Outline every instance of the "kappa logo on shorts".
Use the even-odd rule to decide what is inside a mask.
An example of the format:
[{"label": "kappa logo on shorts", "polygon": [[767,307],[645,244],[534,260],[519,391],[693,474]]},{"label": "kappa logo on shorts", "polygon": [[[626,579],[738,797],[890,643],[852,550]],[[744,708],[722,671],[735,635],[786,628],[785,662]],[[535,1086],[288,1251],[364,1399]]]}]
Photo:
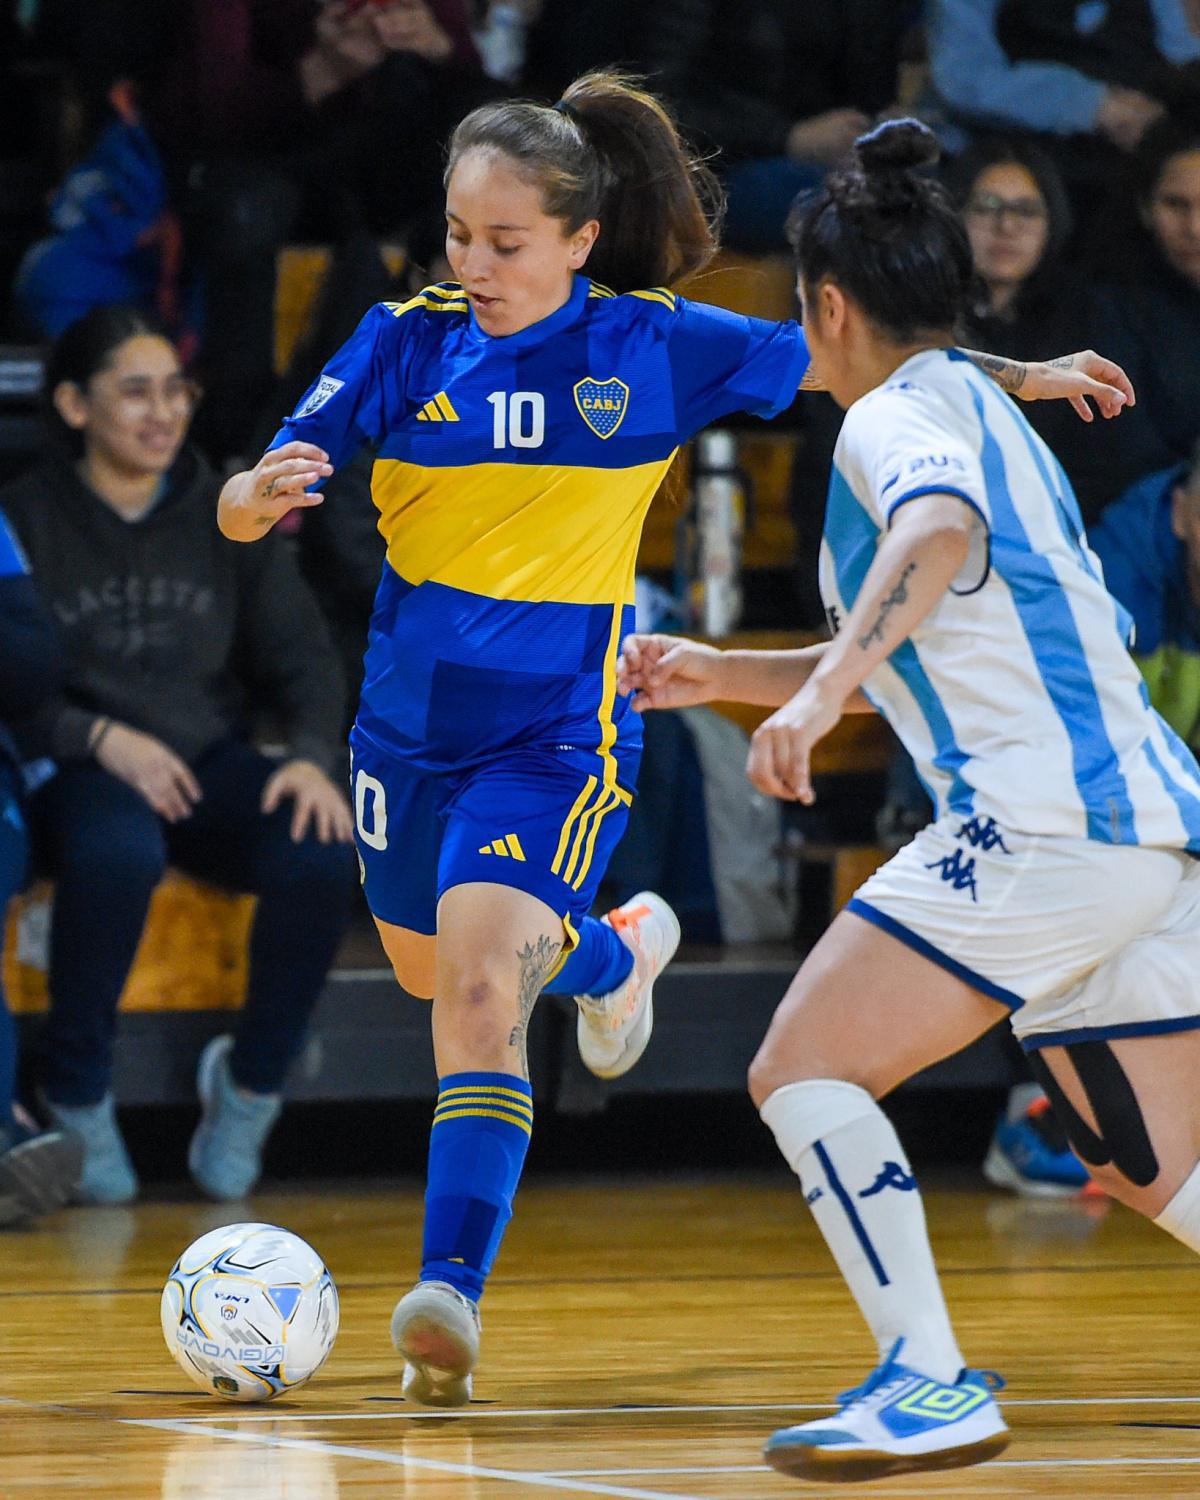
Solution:
[{"label": "kappa logo on shorts", "polygon": [[951,883],[956,891],[970,889],[972,902],[977,902],[977,893],[975,875],[975,857],[965,857],[962,849],[955,849],[952,855],[948,855],[925,864],[926,869],[939,869],[941,881]]},{"label": "kappa logo on shorts", "polygon": [[967,840],[973,848],[979,848],[986,853],[998,848],[1006,855],[1011,853],[1007,846],[994,818],[990,817],[985,819],[975,816],[964,822],[954,837]]},{"label": "kappa logo on shorts", "polygon": [[326,375],[322,375],[311,393],[296,412],[294,417],[301,418],[311,415],[321,408],[344,387],[345,381]]},{"label": "kappa logo on shorts", "polygon": [[621,425],[629,403],[630,387],[616,376],[600,381],[588,376],[573,386],[576,407],[589,427],[601,440],[611,437]]}]

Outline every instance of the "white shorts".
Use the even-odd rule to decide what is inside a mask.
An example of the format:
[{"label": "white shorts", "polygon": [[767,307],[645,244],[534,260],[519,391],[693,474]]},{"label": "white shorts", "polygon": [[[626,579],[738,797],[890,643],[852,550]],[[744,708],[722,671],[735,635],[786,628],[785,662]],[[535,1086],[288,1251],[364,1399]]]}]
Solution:
[{"label": "white shorts", "polygon": [[1014,834],[985,819],[947,815],[928,827],[863,884],[847,907],[1012,1010],[1012,1029],[1027,1050],[1079,1040],[1200,1028],[1200,864],[1178,850],[1100,844],[1091,840]]}]

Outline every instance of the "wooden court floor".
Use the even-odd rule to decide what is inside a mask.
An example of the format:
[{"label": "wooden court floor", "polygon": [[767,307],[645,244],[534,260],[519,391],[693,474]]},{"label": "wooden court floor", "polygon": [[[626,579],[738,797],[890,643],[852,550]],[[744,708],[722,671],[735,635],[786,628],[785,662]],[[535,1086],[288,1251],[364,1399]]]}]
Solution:
[{"label": "wooden court floor", "polygon": [[[263,1193],[240,1213],[192,1202],[152,1202],[127,1210],[75,1209],[32,1229],[0,1235],[0,1497],[27,1500],[80,1495],[150,1500],[531,1500],[553,1494],[647,1500],[723,1497],[733,1500],[849,1492],[785,1479],[760,1465],[759,1446],[771,1428],[827,1411],[830,1395],[864,1377],[874,1355],[796,1189],[780,1180],[531,1184],[524,1193],[484,1308],[484,1354],[473,1405],[461,1414],[428,1414],[404,1404],[387,1326],[394,1299],[411,1281],[419,1242],[419,1194],[412,1188]],[[1006,1409],[1015,1437],[1003,1458],[976,1469],[879,1481],[859,1489],[884,1496],[1200,1496],[1200,1265],[1173,1241],[1116,1205],[1032,1205],[968,1186],[931,1188],[926,1203],[952,1312],[969,1359],[1007,1375]],[[309,1386],[267,1407],[225,1405],[192,1389],[165,1352],[157,1319],[160,1285],[179,1249],[204,1230],[242,1216],[288,1224],[324,1254],[342,1291],[342,1330],[330,1361]]]}]

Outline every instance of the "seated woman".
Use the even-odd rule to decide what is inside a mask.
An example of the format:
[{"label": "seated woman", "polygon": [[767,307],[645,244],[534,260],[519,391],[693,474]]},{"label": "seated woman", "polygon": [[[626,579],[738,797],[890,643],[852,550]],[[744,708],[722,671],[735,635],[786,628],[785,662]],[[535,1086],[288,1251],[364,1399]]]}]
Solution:
[{"label": "seated woman", "polygon": [[[326,628],[283,543],[248,551],[224,541],[213,524],[219,480],[186,441],[195,397],[173,347],[140,312],[118,307],[96,310],[64,332],[49,356],[46,386],[56,454],[0,492],[0,505],[27,553],[40,590],[56,615],[66,650],[63,686],[19,729],[26,753],[51,757],[59,769],[30,802],[37,860],[56,883],[49,966],[50,1012],[42,1088],[46,1111],[53,1123],[76,1131],[85,1145],[78,1201],[115,1204],[134,1198],[138,1184],[115,1118],[111,1088],[115,1011],[141,936],[150,897],[168,862],[208,881],[260,897],[250,945],[248,993],[235,1038],[215,1038],[201,1057],[198,1082],[204,1113],[189,1150],[189,1168],[203,1190],[217,1199],[239,1198],[255,1185],[266,1135],[280,1112],[280,1090],[343,933],[354,883],[349,805],[327,773],[336,764],[345,686]],[[272,734],[288,746],[280,759],[261,753],[252,740],[251,714],[270,714]]]}]

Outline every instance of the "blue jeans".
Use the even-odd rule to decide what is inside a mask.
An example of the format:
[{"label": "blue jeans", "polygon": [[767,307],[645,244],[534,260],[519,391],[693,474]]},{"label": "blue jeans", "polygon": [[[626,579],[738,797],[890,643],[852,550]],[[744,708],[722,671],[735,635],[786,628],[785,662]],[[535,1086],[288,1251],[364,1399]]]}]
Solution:
[{"label": "blue jeans", "polygon": [[229,742],[210,749],[192,768],[204,794],[188,819],[173,825],[162,820],[135,790],[93,763],[65,766],[33,799],[30,812],[38,870],[56,881],[49,965],[50,1004],[43,1075],[46,1097],[61,1105],[97,1103],[110,1085],[117,1006],[143,930],[151,894],[168,864],[226,889],[257,894],[259,902],[251,936],[246,1003],[238,1018],[230,1067],[237,1084],[259,1093],[276,1093],[299,1046],[348,919],[355,879],[351,846],[320,843],[311,831],[299,844],[290,840],[291,799],[268,816],[260,810],[263,787],[277,765],[247,745]]},{"label": "blue jeans", "polygon": [[[19,802],[19,777],[15,767],[0,760],[0,944],[2,944],[4,914],[9,901],[23,886],[27,866],[28,840]],[[16,1027],[0,987],[0,1131],[13,1124],[12,1110],[16,1065]]]}]

